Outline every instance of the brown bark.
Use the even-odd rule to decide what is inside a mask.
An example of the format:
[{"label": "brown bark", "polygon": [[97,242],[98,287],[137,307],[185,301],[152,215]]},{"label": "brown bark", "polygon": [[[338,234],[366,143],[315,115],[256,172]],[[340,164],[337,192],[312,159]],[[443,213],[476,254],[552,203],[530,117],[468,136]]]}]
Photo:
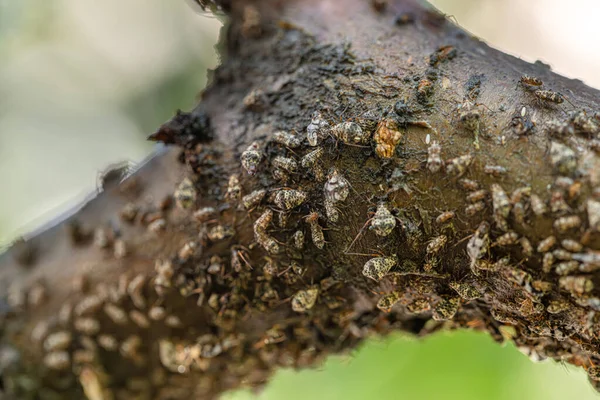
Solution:
[{"label": "brown bark", "polygon": [[[233,387],[263,385],[277,366],[308,367],[330,354],[351,349],[368,336],[401,330],[423,335],[442,329],[468,328],[487,331],[498,341],[511,340],[537,358],[552,357],[584,367],[592,378],[598,378],[599,353],[598,288],[600,205],[596,200],[600,161],[596,154],[600,120],[595,114],[600,98],[597,91],[552,73],[546,65],[526,63],[497,51],[465,33],[436,12],[411,1],[229,1],[224,7],[231,18],[222,46],[223,61],[194,112],[177,115],[152,137],[172,146],[119,185],[107,185],[106,191],[59,225],[14,246],[0,257],[0,293],[8,300],[1,309],[3,344],[0,360],[4,389],[20,398],[79,398],[101,399],[122,398],[212,398]],[[264,197],[245,208],[246,195],[264,189]],[[544,84],[528,84],[519,82],[523,75],[538,77]],[[323,151],[315,164],[306,155],[318,149]],[[305,235],[304,246],[296,245],[297,231]],[[86,276],[90,289],[83,288],[79,276]]]}]

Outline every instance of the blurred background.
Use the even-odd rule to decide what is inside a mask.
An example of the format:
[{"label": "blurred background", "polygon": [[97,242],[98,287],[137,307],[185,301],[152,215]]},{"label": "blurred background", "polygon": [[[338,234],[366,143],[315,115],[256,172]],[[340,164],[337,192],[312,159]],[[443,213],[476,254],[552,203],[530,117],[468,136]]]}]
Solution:
[{"label": "blurred background", "polygon": [[[126,160],[138,162],[153,151],[145,137],[178,108],[191,109],[200,90],[206,83],[206,68],[214,68],[218,61],[214,48],[221,23],[217,18],[200,13],[190,0],[0,0],[0,248],[20,235],[51,219],[95,189],[99,173],[109,164]],[[263,393],[239,392],[225,396],[230,400],[253,399],[450,399],[597,399],[583,372],[554,362],[534,364],[510,345],[501,347],[486,336],[466,331],[438,334],[422,341],[400,336],[372,340],[350,355],[332,358],[315,371],[281,371]],[[474,34],[502,50],[531,61],[541,59],[562,74],[581,79],[592,86],[600,87],[600,55],[596,38],[600,36],[600,3],[596,0],[434,0],[434,4]]]}]

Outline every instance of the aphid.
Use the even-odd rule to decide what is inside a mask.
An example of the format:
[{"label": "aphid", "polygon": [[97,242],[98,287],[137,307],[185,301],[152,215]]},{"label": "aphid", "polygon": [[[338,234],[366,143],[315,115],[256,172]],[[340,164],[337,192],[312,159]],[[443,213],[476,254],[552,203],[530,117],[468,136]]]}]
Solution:
[{"label": "aphid", "polygon": [[426,103],[427,102],[429,97],[433,94],[434,89],[433,84],[430,79],[423,78],[418,82],[417,89],[417,96],[418,100],[422,103]]},{"label": "aphid", "polygon": [[339,217],[339,211],[331,201],[325,198],[324,202],[324,206],[328,220],[334,223],[338,221]]},{"label": "aphid", "polygon": [[537,247],[537,252],[542,253],[548,252],[552,247],[556,244],[557,240],[555,236],[551,235],[540,242]]},{"label": "aphid", "polygon": [[100,323],[96,319],[84,317],[74,319],[73,325],[76,330],[84,334],[92,336],[97,334],[100,330]]},{"label": "aphid", "polygon": [[473,216],[485,209],[485,202],[481,201],[470,205],[465,208],[465,212],[467,216]]},{"label": "aphid", "polygon": [[545,252],[542,261],[542,269],[544,273],[548,273],[550,272],[555,261],[555,257],[554,256],[551,252],[547,252],[546,254]]},{"label": "aphid", "polygon": [[497,177],[504,175],[508,172],[507,168],[503,167],[504,166],[489,165],[485,165],[484,168],[484,173]]},{"label": "aphid", "polygon": [[305,218],[310,227],[311,231],[311,236],[313,244],[320,249],[324,248],[325,242],[323,231],[321,227],[318,222],[319,214],[315,211],[311,211]]},{"label": "aphid", "polygon": [[56,352],[51,352],[46,355],[43,360],[44,364],[47,368],[60,371],[68,369],[70,366],[70,357],[68,352],[64,351],[54,351]]},{"label": "aphid", "polygon": [[136,335],[130,335],[121,343],[120,350],[121,355],[126,358],[133,359],[139,359],[138,351],[142,343],[142,341],[140,337]]},{"label": "aphid", "polygon": [[531,194],[532,189],[531,186],[524,186],[516,189],[511,193],[510,202],[514,204],[525,200],[525,197],[529,197]]},{"label": "aphid", "polygon": [[111,351],[115,351],[118,347],[118,343],[117,339],[113,336],[106,334],[100,334],[97,339],[98,343],[104,350]]},{"label": "aphid", "polygon": [[65,350],[68,348],[71,343],[72,339],[72,334],[67,331],[60,331],[51,334],[45,339],[44,344],[44,348],[46,352]]},{"label": "aphid", "polygon": [[506,220],[510,213],[511,208],[511,204],[509,199],[506,193],[502,187],[498,184],[495,183],[491,185],[492,200],[494,216],[495,221],[497,226],[502,230],[506,231],[508,228]]},{"label": "aphid", "polygon": [[255,240],[266,250],[271,254],[275,254],[279,253],[280,249],[278,244],[272,237],[268,235],[267,228],[271,221],[272,221],[273,213],[269,208],[254,222],[254,230]]},{"label": "aphid", "polygon": [[371,221],[369,229],[373,231],[377,235],[382,237],[386,237],[392,232],[396,225],[396,220],[394,216],[389,211],[385,204],[381,203],[377,206],[377,209]]},{"label": "aphid", "polygon": [[521,202],[515,202],[517,203],[513,203],[513,206],[511,211],[514,219],[516,223],[522,226],[526,226],[525,215],[526,213],[524,204]]},{"label": "aphid", "polygon": [[568,205],[565,200],[562,192],[557,190],[552,193],[550,201],[550,210],[552,213],[559,214],[565,213],[570,211],[570,207]]},{"label": "aphid", "polygon": [[[600,381],[600,367],[592,365],[593,366],[587,367],[586,371],[590,380],[596,382]],[[595,388],[597,385],[593,384]]]},{"label": "aphid", "polygon": [[519,240],[519,244],[521,245],[521,249],[524,256],[526,257],[530,257],[533,255],[534,251],[533,245],[529,239],[525,237],[521,237]]},{"label": "aphid", "polygon": [[158,234],[162,232],[166,229],[166,225],[167,225],[166,221],[164,218],[160,218],[155,220],[148,224],[148,231],[152,232],[153,233]]},{"label": "aphid", "polygon": [[304,244],[305,238],[304,232],[300,230],[299,230],[294,233],[293,238],[294,245],[296,249],[301,250],[304,248]]},{"label": "aphid", "polygon": [[430,66],[435,66],[440,63],[446,61],[451,60],[456,57],[457,53],[457,49],[451,45],[446,45],[438,48],[435,52],[430,55],[430,61],[429,59]]},{"label": "aphid", "polygon": [[463,178],[458,181],[458,182],[463,189],[470,191],[475,191],[479,190],[480,186],[478,182],[475,181],[470,179]]},{"label": "aphid", "polygon": [[461,298],[468,301],[474,300],[481,297],[483,295],[476,287],[469,283],[452,282],[448,285],[456,291]]},{"label": "aphid", "polygon": [[567,176],[574,172],[577,166],[577,157],[575,152],[570,148],[558,142],[552,141],[550,149],[550,159],[553,166],[556,172]]},{"label": "aphid", "polygon": [[435,222],[440,225],[449,221],[455,217],[455,213],[452,211],[446,211],[437,216]]},{"label": "aphid", "polygon": [[349,144],[368,144],[370,137],[370,133],[363,131],[361,127],[357,123],[353,122],[344,122],[334,126],[331,130],[331,132],[336,138],[344,143]]},{"label": "aphid", "polygon": [[587,201],[587,208],[588,220],[590,228],[595,231],[600,231],[600,202],[595,200],[591,199]]},{"label": "aphid", "polygon": [[572,253],[566,250],[562,249],[555,249],[552,253],[556,259],[564,261],[567,260],[571,260],[572,258]]},{"label": "aphid", "polygon": [[594,284],[591,279],[585,276],[564,276],[559,279],[559,287],[571,293],[575,297],[580,297],[590,292],[594,289]]},{"label": "aphid", "polygon": [[552,290],[553,284],[549,282],[538,280],[536,280],[532,282],[532,288],[537,291],[543,293],[548,293]]},{"label": "aphid", "polygon": [[518,320],[512,316],[513,315],[509,313],[495,308],[491,308],[490,313],[495,320],[505,324],[509,324],[516,325],[518,324]]},{"label": "aphid", "polygon": [[573,261],[568,261],[557,263],[555,266],[555,273],[558,275],[568,275],[572,273],[577,271],[579,267],[579,262],[572,260]]},{"label": "aphid", "polygon": [[298,136],[285,131],[276,131],[273,135],[273,139],[274,141],[292,149],[300,146],[302,142],[302,138]]},{"label": "aphid", "polygon": [[462,156],[448,160],[446,163],[446,169],[449,174],[454,175],[458,177],[462,176],[467,170],[471,164],[473,160],[473,155],[467,154]]},{"label": "aphid", "polygon": [[323,155],[324,151],[322,147],[318,147],[318,148],[308,153],[302,157],[301,162],[301,166],[304,168],[309,168],[314,167]]},{"label": "aphid", "polygon": [[508,280],[513,282],[519,286],[526,288],[530,286],[532,279],[531,275],[525,271],[519,268],[515,267],[509,267],[503,269],[503,273]]},{"label": "aphid", "polygon": [[488,191],[483,189],[475,191],[469,193],[466,198],[468,202],[475,203],[484,200],[487,196],[488,195]]},{"label": "aphid", "polygon": [[440,301],[435,305],[433,309],[432,318],[437,321],[449,320],[452,319],[458,310],[460,303],[460,298],[458,297],[445,295],[441,297]]},{"label": "aphid", "polygon": [[492,245],[493,246],[507,246],[512,245],[516,243],[519,237],[517,233],[513,231],[510,231],[506,233],[497,238],[496,239]]},{"label": "aphid", "polygon": [[238,200],[241,194],[241,187],[238,175],[236,174],[231,174],[228,180],[228,183],[227,190],[225,194],[225,198],[233,200]]},{"label": "aphid", "polygon": [[155,321],[159,321],[164,319],[166,315],[166,311],[165,308],[158,306],[154,306],[148,311],[148,315],[151,320]]},{"label": "aphid", "polygon": [[482,221],[475,232],[468,242],[466,247],[467,253],[471,262],[471,270],[477,275],[475,268],[478,264],[478,260],[486,254],[489,248],[489,233],[490,227],[488,222]]},{"label": "aphid", "polygon": [[142,313],[140,311],[133,309],[135,310],[130,311],[129,316],[133,322],[141,328],[146,329],[150,327],[150,323],[146,316]]},{"label": "aphid", "polygon": [[272,159],[271,163],[272,163],[273,167],[277,168],[289,173],[293,173],[297,172],[298,168],[298,163],[294,159],[287,157],[277,156]]},{"label": "aphid", "polygon": [[250,175],[254,175],[257,171],[260,163],[264,155],[259,143],[255,141],[256,142],[251,143],[241,155],[241,162],[242,166]]},{"label": "aphid", "polygon": [[60,308],[58,312],[58,319],[59,323],[63,325],[67,325],[70,321],[72,314],[73,307],[72,304],[67,302],[63,304]]},{"label": "aphid", "polygon": [[217,213],[214,207],[204,207],[195,211],[193,215],[196,221],[201,222],[205,222],[215,217],[216,213]]},{"label": "aphid", "polygon": [[550,90],[543,90],[539,89],[534,91],[535,96],[539,98],[541,100],[552,102],[558,104],[559,104],[563,103],[565,99],[564,98],[560,93]]},{"label": "aphid", "polygon": [[326,136],[329,129],[329,123],[325,120],[320,112],[315,111],[312,116],[311,122],[307,127],[307,139],[310,146],[317,146],[323,139]]},{"label": "aphid", "polygon": [[291,306],[293,311],[300,313],[305,312],[313,308],[316,303],[318,297],[319,291],[318,287],[315,286],[305,290],[301,290],[295,293],[291,301]]},{"label": "aphid", "polygon": [[434,173],[438,172],[441,168],[443,164],[441,157],[441,147],[437,141],[433,141],[428,148],[427,168],[428,168],[430,172]]},{"label": "aphid", "polygon": [[122,259],[126,257],[128,253],[127,245],[126,242],[122,239],[116,239],[113,244],[113,253],[115,258],[118,259]]},{"label": "aphid", "polygon": [[142,274],[138,274],[135,278],[130,281],[127,287],[127,292],[131,299],[134,305],[138,308],[146,308],[146,300],[143,293],[143,289],[146,282],[146,276]]},{"label": "aphid", "polygon": [[576,215],[567,216],[558,218],[554,221],[553,225],[556,230],[560,233],[564,233],[572,229],[577,228],[581,226],[582,222],[580,217]]},{"label": "aphid", "polygon": [[524,75],[520,77],[519,82],[524,85],[536,86],[540,86],[543,84],[542,80],[536,77],[527,75]]},{"label": "aphid", "polygon": [[579,242],[575,240],[571,239],[565,239],[561,241],[561,243],[562,247],[569,251],[574,253],[579,252],[583,249],[583,245]]},{"label": "aphid", "polygon": [[234,235],[235,231],[233,227],[226,225],[219,224],[210,228],[206,234],[210,241],[215,242],[228,238]]},{"label": "aphid", "polygon": [[307,197],[307,193],[302,191],[290,189],[283,189],[276,192],[274,199],[274,204],[278,207],[283,210],[290,210],[302,204],[306,201]]},{"label": "aphid", "polygon": [[242,198],[242,203],[245,209],[249,210],[259,205],[262,200],[265,196],[266,194],[266,190],[264,189],[260,189],[254,191],[247,195]]},{"label": "aphid", "polygon": [[446,244],[448,239],[446,235],[441,235],[432,239],[427,246],[427,247],[426,251],[429,255],[438,253]]},{"label": "aphid", "polygon": [[179,328],[183,326],[183,324],[181,320],[178,316],[174,315],[170,315],[165,318],[165,325],[166,325],[173,328]]},{"label": "aphid", "polygon": [[[402,138],[402,134],[399,130],[398,125],[394,119],[390,118],[383,118],[378,124],[373,138],[376,144],[376,152],[379,157],[386,158],[390,158],[394,156],[396,148]],[[363,138],[360,143],[364,143]],[[368,137],[367,135],[366,141],[368,141]]]},{"label": "aphid", "polygon": [[464,127],[469,131],[473,133],[474,137],[474,144],[477,149],[479,149],[479,135],[481,114],[480,112],[471,101],[467,100],[461,105],[460,109],[459,118]]},{"label": "aphid", "polygon": [[530,201],[532,210],[536,216],[541,216],[547,213],[548,209],[546,204],[538,195],[534,194],[533,193],[530,197]]},{"label": "aphid", "polygon": [[43,302],[47,299],[48,295],[47,294],[47,290],[45,286],[42,282],[35,282],[28,291],[27,298],[28,305],[34,308],[41,306]]},{"label": "aphid", "polygon": [[[156,259],[155,264],[156,277],[154,279],[154,283],[155,287],[160,287],[167,288],[173,286],[171,281],[175,271],[172,263],[170,260],[166,260]],[[124,291],[128,291],[127,287],[129,284],[129,282],[123,282],[124,287]]]},{"label": "aphid", "polygon": [[[198,248],[198,242],[194,241],[187,241],[178,252],[178,258],[181,262],[185,262],[192,258],[195,253],[197,248]],[[155,267],[156,269],[156,264]]]},{"label": "aphid", "polygon": [[87,314],[94,313],[101,307],[103,303],[103,299],[96,295],[92,295],[83,298],[75,307],[74,310],[76,316],[81,316]]},{"label": "aphid", "polygon": [[174,193],[174,197],[178,206],[183,209],[188,209],[192,207],[195,203],[197,195],[197,192],[193,183],[189,178],[185,178],[179,185]]},{"label": "aphid", "polygon": [[372,279],[376,281],[380,281],[398,262],[398,259],[395,255],[390,257],[376,257],[369,260],[365,263],[363,267],[362,274],[366,277]]},{"label": "aphid", "polygon": [[350,189],[350,184],[346,178],[342,176],[336,168],[333,168],[329,173],[327,181],[324,186],[324,195],[325,199],[329,201],[333,204],[344,201],[348,197]]},{"label": "aphid", "polygon": [[389,313],[394,305],[400,301],[401,297],[399,292],[394,291],[388,294],[383,295],[378,301],[376,306],[380,310],[384,312]]}]

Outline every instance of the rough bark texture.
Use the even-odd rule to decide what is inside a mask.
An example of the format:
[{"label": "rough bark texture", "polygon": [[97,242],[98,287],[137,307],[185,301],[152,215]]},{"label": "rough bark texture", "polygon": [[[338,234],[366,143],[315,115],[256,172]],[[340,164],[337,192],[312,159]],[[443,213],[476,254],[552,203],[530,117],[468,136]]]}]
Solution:
[{"label": "rough bark texture", "polygon": [[2,317],[1,388],[17,398],[76,398],[113,399],[149,398],[162,399],[212,398],[231,388],[263,385],[277,366],[312,367],[327,355],[351,349],[368,336],[402,330],[422,336],[441,329],[469,328],[487,331],[498,341],[511,340],[533,358],[553,357],[586,368],[593,384],[600,378],[600,291],[600,247],[599,156],[599,93],[579,82],[557,76],[541,63],[531,65],[494,50],[464,32],[436,12],[411,1],[262,0],[222,3],[231,20],[222,43],[223,60],[195,111],[179,114],[151,137],[171,146],[121,183],[107,182],[105,191],[59,225],[16,244],[0,258],[0,312]]}]

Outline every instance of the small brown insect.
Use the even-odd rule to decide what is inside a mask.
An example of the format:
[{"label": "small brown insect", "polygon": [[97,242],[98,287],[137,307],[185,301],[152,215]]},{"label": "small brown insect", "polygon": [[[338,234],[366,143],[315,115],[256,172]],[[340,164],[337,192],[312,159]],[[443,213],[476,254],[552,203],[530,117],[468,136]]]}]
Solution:
[{"label": "small brown insect", "polygon": [[195,211],[193,215],[196,221],[201,222],[205,222],[215,217],[217,212],[214,207],[204,207]]},{"label": "small brown insect", "polygon": [[550,272],[555,261],[555,257],[554,256],[551,252],[548,252],[544,254],[542,261],[542,268],[543,272],[548,273]]},{"label": "small brown insect", "polygon": [[497,238],[492,245],[493,246],[507,246],[512,245],[516,243],[519,237],[517,233],[513,231],[510,231],[506,233]]},{"label": "small brown insect", "polygon": [[70,366],[70,357],[68,352],[62,351],[58,351],[54,352],[51,352],[46,355],[43,360],[44,365],[50,369],[62,371],[68,369]]},{"label": "small brown insect", "polygon": [[532,245],[530,240],[529,239],[525,237],[521,237],[519,240],[521,247],[522,252],[525,257],[530,257],[533,255],[534,251],[533,245]]},{"label": "small brown insect", "polygon": [[247,195],[242,198],[242,203],[245,209],[249,210],[259,205],[262,200],[265,196],[266,194],[266,190],[262,189],[258,190],[256,190]]},{"label": "small brown insect", "polygon": [[577,167],[577,156],[574,150],[567,146],[563,144],[556,141],[552,141],[550,148],[550,159],[553,167],[555,171],[563,175],[567,176],[573,173]]},{"label": "small brown insect", "polygon": [[541,216],[547,213],[548,209],[546,204],[538,195],[534,194],[533,193],[530,197],[531,206],[532,210],[536,216]]},{"label": "small brown insect", "polygon": [[287,211],[292,209],[302,204],[306,201],[307,197],[307,193],[302,191],[290,189],[283,189],[276,192],[274,199],[274,204],[281,209]]},{"label": "small brown insect", "polygon": [[484,173],[497,177],[504,175],[508,172],[507,168],[503,167],[504,166],[490,165],[485,165],[484,168]]},{"label": "small brown insect", "polygon": [[196,201],[197,193],[195,187],[193,183],[189,178],[185,178],[179,185],[174,193],[174,197],[178,206],[183,209],[187,209],[192,207]]},{"label": "small brown insect", "polygon": [[422,78],[418,83],[417,88],[417,97],[421,103],[426,102],[427,102],[428,98],[433,94],[434,88],[432,81],[426,78]]},{"label": "small brown insect", "polygon": [[312,116],[311,122],[307,127],[307,139],[310,146],[317,146],[323,139],[327,134],[329,130],[329,123],[325,120],[320,112],[315,111]]},{"label": "small brown insect", "polygon": [[302,157],[301,162],[301,166],[304,168],[309,168],[314,167],[323,155],[324,151],[322,147],[318,147],[318,148],[308,153]]},{"label": "small brown insect", "polygon": [[432,239],[427,246],[426,250],[428,255],[435,254],[439,252],[446,244],[448,239],[446,235],[441,235]]},{"label": "small brown insect", "polygon": [[302,250],[304,247],[305,235],[303,234],[305,233],[300,230],[299,230],[294,233],[293,237],[294,245],[298,250]]},{"label": "small brown insect", "polygon": [[372,279],[376,281],[380,281],[398,262],[398,259],[395,255],[390,257],[376,257],[369,260],[365,263],[363,267],[362,274],[366,277]]},{"label": "small brown insect", "polygon": [[228,180],[228,183],[227,190],[225,194],[225,198],[233,200],[235,200],[239,199],[242,189],[240,183],[239,178],[237,174],[231,174]]},{"label": "small brown insect", "polygon": [[198,242],[194,241],[187,241],[178,252],[178,257],[181,262],[185,262],[187,261],[194,256],[195,252],[199,245]]},{"label": "small brown insect", "polygon": [[379,157],[386,158],[390,158],[394,156],[396,148],[402,138],[402,134],[399,129],[398,125],[394,119],[390,118],[386,118],[379,121],[373,138],[376,144],[376,152]]},{"label": "small brown insect", "polygon": [[241,162],[242,166],[250,175],[254,175],[257,171],[260,163],[264,155],[259,143],[255,141],[247,147],[247,148],[241,155]]},{"label": "small brown insect", "polygon": [[581,297],[586,294],[590,292],[594,289],[594,284],[591,279],[585,276],[564,276],[559,279],[559,287],[571,293],[572,296],[577,297]]},{"label": "small brown insect", "polygon": [[297,172],[298,168],[298,164],[293,158],[280,156],[277,156],[272,159],[271,163],[273,167],[284,171],[288,173],[293,173]]},{"label": "small brown insect", "polygon": [[537,247],[537,252],[543,253],[547,252],[556,244],[557,240],[555,236],[551,235],[540,242]]},{"label": "small brown insect", "polygon": [[118,343],[117,339],[113,336],[106,334],[100,334],[97,339],[99,346],[108,351],[115,351],[118,347]]},{"label": "small brown insect", "polygon": [[463,178],[458,181],[458,182],[463,189],[470,191],[475,191],[479,190],[480,186],[478,182],[475,181],[470,179]]},{"label": "small brown insect", "polygon": [[586,205],[588,217],[588,221],[591,229],[594,231],[600,231],[600,202],[592,199],[588,200]]},{"label": "small brown insect", "polygon": [[579,263],[576,261],[571,260],[573,261],[568,261],[557,263],[555,266],[555,273],[558,275],[568,275],[572,273],[577,271],[579,267]]},{"label": "small brown insect", "polygon": [[319,290],[317,286],[304,290],[297,291],[292,298],[291,302],[292,310],[296,312],[301,313],[305,312],[313,308],[316,303],[318,296]]},{"label": "small brown insect", "polygon": [[309,224],[311,232],[311,238],[313,243],[317,248],[321,249],[325,246],[325,241],[322,227],[318,224],[319,214],[315,211],[311,211],[305,218],[306,222]]},{"label": "small brown insect", "polygon": [[234,228],[228,225],[217,224],[209,229],[206,233],[206,235],[210,241],[215,242],[219,242],[217,241],[223,240],[232,236],[235,234]]},{"label": "small brown insect", "polygon": [[436,223],[438,224],[442,224],[449,221],[455,217],[455,213],[452,211],[447,211],[442,213],[436,217]]},{"label": "small brown insect", "polygon": [[84,334],[92,336],[97,334],[100,330],[100,325],[97,319],[82,317],[74,320],[74,329]]},{"label": "small brown insect", "polygon": [[267,228],[271,221],[272,221],[273,213],[269,208],[254,222],[254,230],[255,240],[266,250],[271,254],[275,254],[279,253],[280,249],[278,244],[267,232]]},{"label": "small brown insect", "polygon": [[562,192],[558,190],[552,192],[550,201],[549,206],[550,204],[550,211],[555,214],[563,214],[567,212],[572,211],[571,210],[566,201]]},{"label": "small brown insect", "polygon": [[151,320],[155,321],[159,321],[164,319],[166,315],[166,311],[165,308],[158,306],[154,306],[148,311],[148,315]]},{"label": "small brown insect", "polygon": [[488,195],[488,191],[483,189],[475,191],[469,193],[466,198],[468,202],[475,203],[484,200]]},{"label": "small brown insect", "polygon": [[465,208],[465,212],[467,216],[473,216],[485,209],[485,202],[481,201],[470,205]]},{"label": "small brown insect", "polygon": [[473,273],[477,275],[475,268],[477,265],[479,259],[488,252],[489,246],[489,235],[490,225],[486,221],[480,223],[480,224],[467,244],[467,253],[470,259],[471,263],[471,269]]},{"label": "small brown insect", "polygon": [[145,308],[146,304],[146,300],[144,296],[143,291],[146,281],[146,276],[142,274],[138,274],[135,278],[130,281],[127,287],[127,292],[135,306],[140,309]]},{"label": "small brown insect", "polygon": [[506,193],[502,187],[498,184],[495,183],[491,185],[492,200],[494,216],[495,221],[497,226],[502,230],[506,231],[508,227],[507,226],[506,218],[509,216],[512,206],[508,197]]},{"label": "small brown insect", "polygon": [[150,327],[150,323],[148,319],[144,314],[139,311],[134,309],[130,311],[129,316],[132,321],[138,326],[141,328],[146,329]]},{"label": "small brown insect", "polygon": [[285,131],[276,131],[273,135],[273,140],[278,143],[292,149],[300,146],[302,142],[302,138],[298,136]]},{"label": "small brown insect", "polygon": [[571,252],[575,253],[579,252],[583,249],[583,245],[579,242],[575,240],[571,239],[565,239],[561,241],[561,243],[562,247]]},{"label": "small brown insect", "polygon": [[554,103],[559,104],[564,103],[565,99],[560,93],[550,90],[543,90],[539,89],[534,91],[535,96],[539,99],[545,101]]},{"label": "small brown insect", "polygon": [[76,316],[81,316],[87,314],[95,313],[103,304],[103,299],[96,295],[92,295],[83,298],[75,307],[74,312]]},{"label": "small brown insect", "polygon": [[442,148],[437,141],[433,141],[428,148],[427,168],[428,168],[430,172],[435,173],[439,171],[443,165],[443,162],[441,158],[441,152]]},{"label": "small brown insect", "polygon": [[45,339],[44,344],[44,350],[48,352],[56,351],[65,350],[70,346],[72,339],[72,334],[67,331],[60,331],[51,334]]},{"label": "small brown insect", "polygon": [[554,221],[553,225],[556,230],[560,233],[564,233],[572,229],[577,228],[581,226],[582,222],[580,217],[576,215],[567,216],[558,218]]},{"label": "small brown insect", "polygon": [[446,169],[449,174],[454,175],[458,177],[462,176],[467,170],[471,164],[473,160],[473,155],[467,154],[462,156],[448,160],[446,163]]},{"label": "small brown insect", "polygon": [[572,259],[572,253],[566,250],[562,249],[555,249],[552,253],[556,259],[563,261]]},{"label": "small brown insect", "polygon": [[540,86],[544,83],[543,82],[542,80],[536,77],[527,75],[522,75],[519,80],[519,82],[523,85],[536,86]]},{"label": "small brown insect", "polygon": [[377,207],[377,209],[371,221],[369,229],[373,231],[377,235],[382,237],[386,237],[392,232],[396,225],[396,219],[390,212],[385,204],[381,203]]},{"label": "small brown insect", "polygon": [[356,144],[358,145],[363,144],[368,144],[371,135],[367,132],[363,131],[361,127],[357,123],[353,122],[344,122],[334,126],[331,130],[332,135],[344,143],[349,144]]},{"label": "small brown insect", "polygon": [[350,184],[346,178],[342,176],[336,168],[333,168],[328,175],[328,179],[324,186],[324,196],[326,200],[333,204],[344,201],[348,197],[350,189]]}]

